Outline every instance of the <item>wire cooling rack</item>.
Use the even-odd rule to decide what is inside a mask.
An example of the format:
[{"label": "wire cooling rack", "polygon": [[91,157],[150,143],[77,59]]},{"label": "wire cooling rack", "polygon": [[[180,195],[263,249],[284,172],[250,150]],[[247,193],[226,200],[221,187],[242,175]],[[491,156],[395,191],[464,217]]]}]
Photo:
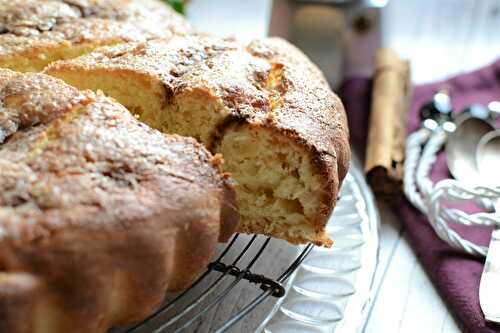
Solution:
[{"label": "wire cooling rack", "polygon": [[185,291],[176,295],[168,295],[168,301],[145,320],[126,329],[115,330],[111,333],[180,332],[261,332],[272,333],[293,330],[299,332],[305,331],[322,332],[358,332],[370,308],[378,242],[377,228],[378,217],[373,206],[373,199],[355,163],[345,180],[333,219],[327,230],[335,240],[333,249],[325,249],[309,245],[297,247],[283,241],[256,235],[236,234],[225,247],[221,247],[217,259],[210,264],[205,272]]},{"label": "wire cooling rack", "polygon": [[[234,259],[226,262],[228,253],[232,250],[238,240],[242,238],[240,234],[236,234],[215,261],[210,264],[207,269],[188,289],[176,296],[142,321],[123,331],[127,333],[146,332],[188,332],[188,328],[198,319],[225,299],[228,294],[243,280],[256,285],[261,289],[261,293],[247,304],[244,308],[227,320],[224,325],[215,330],[215,332],[225,332],[270,296],[279,298],[285,296],[285,288],[283,284],[297,268],[312,250],[313,245],[307,245],[292,263],[275,279],[259,274],[252,273],[252,269],[263,254],[271,241],[271,237],[266,237],[254,235],[249,239]],[[220,273],[217,278],[200,292],[196,288],[211,276]],[[189,303],[180,305],[182,300],[189,296],[193,297],[192,293],[198,294]],[[227,279],[232,279],[231,283],[224,288],[217,288]],[[252,249],[258,251],[250,258],[246,257]],[[162,322],[154,323],[159,318],[169,318]],[[249,262],[245,265],[240,265],[244,258]],[[177,310],[174,315],[168,316],[169,312],[173,312]],[[177,309],[179,304],[182,309]]]}]

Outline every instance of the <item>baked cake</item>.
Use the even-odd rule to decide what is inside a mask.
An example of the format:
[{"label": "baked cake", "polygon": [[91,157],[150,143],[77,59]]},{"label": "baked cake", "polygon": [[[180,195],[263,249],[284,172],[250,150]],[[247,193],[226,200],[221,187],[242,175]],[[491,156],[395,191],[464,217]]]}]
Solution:
[{"label": "baked cake", "polygon": [[0,0],[0,67],[26,72],[40,71],[49,63],[55,60],[72,58],[90,51],[99,46],[114,44],[126,41],[142,41],[156,37],[168,38],[176,34],[183,34],[190,31],[189,24],[179,15],[158,0]]},{"label": "baked cake", "polygon": [[233,232],[237,223],[237,213],[234,203],[234,192],[226,177],[219,170],[220,158],[212,155],[193,139],[172,135],[165,135],[139,122],[122,106],[101,95],[88,91],[79,91],[58,79],[42,74],[20,74],[5,70],[0,71],[0,332],[104,332],[111,326],[124,324],[143,318],[161,303],[166,290],[179,290],[187,287],[211,261],[217,240],[225,241]]},{"label": "baked cake", "polygon": [[284,40],[272,38],[253,41],[247,46],[233,40],[191,35],[164,40],[130,43],[101,48],[89,54],[71,60],[55,62],[46,67],[45,73],[55,76],[78,88],[102,91],[124,105],[142,122],[161,131],[195,138],[215,153],[221,153],[225,162],[222,167],[236,180],[237,197],[241,215],[240,232],[268,234],[295,243],[311,242],[328,247],[332,243],[325,231],[325,226],[335,204],[340,184],[346,173],[350,157],[346,116],[341,102],[331,90],[319,69],[301,52]]},{"label": "baked cake", "polygon": [[350,161],[348,133],[344,108],[316,66],[301,52],[284,40],[272,38],[257,40],[245,45],[232,39],[220,39],[193,32],[186,21],[158,0],[0,0],[0,67],[23,72],[38,72],[45,68],[44,74],[22,74],[0,68],[0,332],[104,332],[109,328],[142,319],[162,302],[165,291],[179,291],[189,286],[211,260],[217,241],[226,241],[235,231],[266,234],[293,242],[331,246],[325,227]]}]

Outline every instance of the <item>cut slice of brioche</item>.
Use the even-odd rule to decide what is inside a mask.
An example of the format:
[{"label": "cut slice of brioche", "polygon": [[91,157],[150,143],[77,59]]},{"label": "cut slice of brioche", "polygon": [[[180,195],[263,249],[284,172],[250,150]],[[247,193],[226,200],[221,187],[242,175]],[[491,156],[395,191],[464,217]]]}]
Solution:
[{"label": "cut slice of brioche", "polygon": [[322,228],[317,228],[315,224],[310,222],[322,217],[318,213],[318,204],[327,200],[329,195],[322,183],[323,179],[316,169],[312,161],[313,156],[306,151],[292,138],[282,135],[271,127],[259,127],[245,125],[234,125],[227,129],[217,149],[226,157],[225,168],[238,182],[237,192],[240,208],[240,213],[244,218],[244,222],[240,227],[240,231],[250,233],[260,233],[270,235],[296,243],[314,242],[326,245],[331,243]]},{"label": "cut slice of brioche", "polygon": [[349,154],[348,135],[345,115],[341,102],[331,91],[319,70],[298,49],[279,39],[266,39],[243,46],[232,40],[221,40],[203,36],[190,36],[142,43],[130,43],[100,49],[81,58],[53,63],[44,71],[79,88],[101,90],[124,105],[143,122],[165,132],[191,136],[203,143],[213,152],[223,153],[225,170],[232,174],[237,183],[238,204],[241,212],[240,232],[259,233],[285,239],[294,243],[310,242],[330,247],[331,241],[325,233],[325,225],[335,205],[338,190],[348,168]]},{"label": "cut slice of brioche", "polygon": [[56,60],[73,58],[89,52],[98,47],[105,45],[110,45],[128,41],[144,41],[151,38],[169,38],[175,34],[182,34],[190,31],[189,24],[166,5],[157,0],[106,0],[92,1],[22,0],[0,0],[0,68],[6,68],[22,72],[39,72],[48,64]]}]

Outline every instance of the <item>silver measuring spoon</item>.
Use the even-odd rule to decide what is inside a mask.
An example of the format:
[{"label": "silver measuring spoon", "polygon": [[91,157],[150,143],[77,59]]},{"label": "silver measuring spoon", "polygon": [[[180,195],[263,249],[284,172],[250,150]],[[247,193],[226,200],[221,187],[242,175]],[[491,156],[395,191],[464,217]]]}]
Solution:
[{"label": "silver measuring spoon", "polygon": [[[500,107],[500,102],[491,102],[487,108],[481,105],[473,105],[467,109],[455,118],[456,129],[448,137],[446,148],[448,167],[453,176],[460,181],[478,184],[486,184],[491,185],[500,184],[500,131],[495,131],[493,121]],[[497,296],[500,292],[500,248],[500,229],[496,229],[492,233],[484,268],[481,277],[479,291],[480,305],[487,321],[500,323],[500,300]],[[500,201],[483,200],[482,204],[490,211],[500,212]]]}]

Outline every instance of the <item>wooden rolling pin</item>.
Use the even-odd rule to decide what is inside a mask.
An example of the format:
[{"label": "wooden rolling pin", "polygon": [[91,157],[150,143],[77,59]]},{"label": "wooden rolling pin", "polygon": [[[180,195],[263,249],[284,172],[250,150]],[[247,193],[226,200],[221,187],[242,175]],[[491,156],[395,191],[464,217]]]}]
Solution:
[{"label": "wooden rolling pin", "polygon": [[400,192],[402,188],[404,153],[404,148],[406,136],[407,115],[410,104],[411,86],[409,62],[401,59],[394,50],[385,48],[379,50],[376,54],[369,127],[366,157],[365,162],[365,172],[367,179],[376,195],[390,195]]}]

